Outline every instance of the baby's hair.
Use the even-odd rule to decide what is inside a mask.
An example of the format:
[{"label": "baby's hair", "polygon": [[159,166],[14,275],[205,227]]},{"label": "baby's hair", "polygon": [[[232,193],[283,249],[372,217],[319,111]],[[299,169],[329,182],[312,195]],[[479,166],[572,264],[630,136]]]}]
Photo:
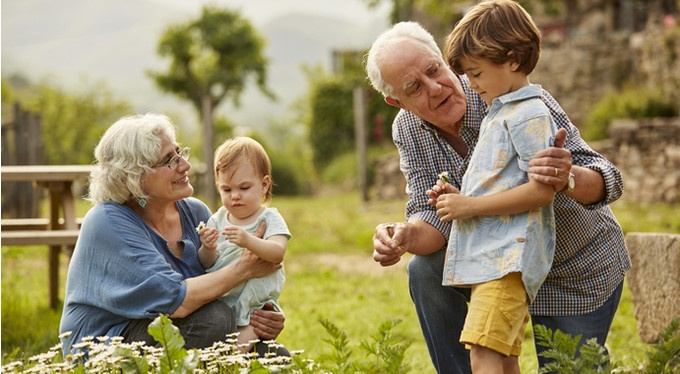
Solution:
[{"label": "baby's hair", "polygon": [[503,64],[509,61],[515,61],[518,65],[517,71],[530,75],[539,60],[541,39],[540,32],[529,14],[517,2],[510,0],[491,0],[479,3],[464,15],[447,38],[445,43],[444,54],[446,60],[456,74],[465,74],[460,65],[460,58],[483,58],[488,59],[497,64]]},{"label": "baby's hair", "polygon": [[265,150],[261,144],[252,138],[246,137],[234,137],[227,140],[216,149],[214,158],[215,168],[214,173],[216,184],[220,172],[224,172],[229,167],[241,161],[250,162],[260,177],[269,176],[270,180],[269,188],[263,196],[263,202],[268,203],[271,201],[274,183],[271,175],[272,171],[271,162]]}]

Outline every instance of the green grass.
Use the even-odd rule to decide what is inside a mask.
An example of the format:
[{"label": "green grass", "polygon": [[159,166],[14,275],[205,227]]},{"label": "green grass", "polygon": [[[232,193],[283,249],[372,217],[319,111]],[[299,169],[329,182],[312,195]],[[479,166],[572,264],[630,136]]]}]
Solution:
[{"label": "green grass", "polygon": [[[364,352],[359,347],[360,342],[377,333],[378,326],[386,320],[401,319],[393,331],[413,341],[407,352],[407,361],[413,373],[429,373],[433,371],[408,292],[405,265],[407,258],[394,267],[382,268],[372,261],[372,232],[377,223],[403,220],[403,201],[361,203],[358,193],[334,193],[315,197],[275,197],[272,205],[278,208],[289,224],[293,237],[290,242],[286,260],[287,283],[280,301],[286,314],[286,327],[278,340],[292,350],[305,350],[307,357],[316,359],[332,350],[325,342],[329,337],[318,320],[326,319],[347,332],[354,359],[363,359]],[[61,310],[51,311],[47,305],[47,247],[2,247],[2,346],[3,364],[11,352],[18,350],[28,356],[43,352],[58,343],[58,326]],[[641,342],[637,333],[630,292],[626,287],[607,343],[614,361],[630,366],[645,360],[647,345]],[[678,206],[641,206],[624,202],[614,204],[613,208],[625,231],[651,231],[680,232],[680,217],[676,214]],[[530,330],[520,360],[523,372],[535,372],[536,360]],[[60,295],[63,291],[66,263],[64,258]],[[84,203],[78,210],[83,215],[87,207]]]}]

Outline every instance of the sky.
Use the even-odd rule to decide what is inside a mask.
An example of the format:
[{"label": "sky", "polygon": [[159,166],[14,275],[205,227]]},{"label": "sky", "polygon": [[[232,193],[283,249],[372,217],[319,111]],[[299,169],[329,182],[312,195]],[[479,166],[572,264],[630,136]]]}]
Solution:
[{"label": "sky", "polygon": [[[296,25],[311,36],[302,32],[292,33],[305,39],[295,40],[275,40],[264,53],[273,53],[269,80],[281,98],[276,107],[268,106],[262,110],[263,95],[255,88],[247,89],[241,99],[241,107],[219,106],[220,113],[228,112],[233,117],[260,123],[265,122],[264,115],[274,117],[299,95],[307,84],[299,66],[302,62],[311,66],[317,63],[328,64],[331,49],[348,46],[341,43],[357,42],[364,47],[374,38],[376,20],[387,20],[390,2],[386,1],[377,8],[370,11],[363,0],[90,0],[12,0],[2,2],[2,76],[19,70],[33,82],[48,80],[66,89],[103,82],[112,89],[114,96],[130,101],[137,111],[154,111],[169,108],[194,121],[189,104],[159,91],[145,72],[150,69],[163,70],[169,61],[160,59],[155,50],[161,32],[171,23],[182,22],[198,16],[202,7],[209,4],[236,9],[258,29],[264,29],[269,22],[288,14],[305,14],[320,18],[327,17],[347,23],[348,30],[324,29],[325,24]],[[279,62],[285,59],[285,71]],[[370,33],[362,31],[364,27],[371,29]],[[287,46],[284,56],[280,50]],[[336,41],[329,41],[332,33]],[[300,51],[308,46],[310,51]]]},{"label": "sky", "polygon": [[210,1],[204,0],[193,1],[185,0],[151,0],[158,3],[171,6],[177,9],[197,12],[204,4],[213,4],[241,9],[243,15],[250,19],[254,24],[261,24],[279,15],[294,9],[320,15],[337,16],[360,22],[370,21],[375,13],[387,14],[392,0],[384,0],[375,10],[367,11],[367,1],[357,0],[214,0]]}]

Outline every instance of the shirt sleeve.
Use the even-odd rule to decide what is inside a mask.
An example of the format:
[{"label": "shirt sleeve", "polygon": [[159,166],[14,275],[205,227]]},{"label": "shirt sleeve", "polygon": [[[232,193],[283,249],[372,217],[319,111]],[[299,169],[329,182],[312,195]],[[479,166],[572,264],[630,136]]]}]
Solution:
[{"label": "shirt sleeve", "polygon": [[[425,192],[436,183],[437,175],[444,171],[449,171],[452,176],[450,163],[447,167],[447,156],[433,139],[434,134],[419,127],[420,119],[410,112],[402,110],[398,114],[394,121],[392,130],[393,141],[399,152],[400,158],[400,167],[407,183],[406,191],[409,198],[406,204],[405,213],[407,221],[420,220],[426,222],[441,232],[444,238],[448,239],[451,226],[451,222],[443,222],[436,214],[436,208],[427,203],[428,198]],[[432,170],[437,168],[438,166],[441,170]]]},{"label": "shirt sleeve", "polygon": [[[534,158],[536,153],[541,150],[552,146],[552,140],[555,134],[555,127],[546,109],[543,114],[531,117],[509,126],[509,133],[518,156],[518,165],[521,171],[528,173],[529,169],[529,162]],[[532,101],[538,105],[543,106],[540,101]]]},{"label": "shirt sleeve", "polygon": [[267,228],[264,234],[263,238],[266,239],[274,235],[285,235],[289,239],[291,238],[291,234],[284,219],[277,209],[271,207],[266,209],[263,218],[267,223]]},{"label": "shirt sleeve", "polygon": [[599,172],[604,177],[605,191],[606,197],[601,201],[593,204],[587,205],[581,204],[588,209],[596,209],[609,204],[619,199],[623,192],[623,180],[620,171],[608,160],[603,156],[595,151],[583,140],[577,127],[573,124],[560,106],[548,92],[544,90],[542,99],[547,106],[558,128],[565,128],[567,131],[567,139],[565,144],[565,148],[570,150],[572,157],[572,164],[591,169]]}]

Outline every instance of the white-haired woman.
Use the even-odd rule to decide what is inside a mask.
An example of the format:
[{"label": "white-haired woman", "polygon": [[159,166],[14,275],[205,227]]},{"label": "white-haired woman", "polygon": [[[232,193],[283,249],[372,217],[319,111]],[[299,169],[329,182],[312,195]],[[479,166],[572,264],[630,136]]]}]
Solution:
[{"label": "white-haired woman", "polygon": [[[60,326],[64,354],[72,353],[74,345],[87,336],[122,336],[126,342],[143,341],[150,345],[157,344],[147,331],[149,323],[160,314],[168,314],[179,329],[188,348],[205,348],[224,338],[237,329],[234,312],[217,298],[238,284],[276,271],[282,266],[264,261],[246,251],[239,261],[218,271],[206,274],[196,255],[201,243],[196,227],[212,215],[206,204],[192,197],[193,192],[188,173],[192,165],[188,162],[189,150],[176,142],[174,126],[167,116],[156,114],[124,116],[108,129],[95,149],[96,169],[91,173],[88,199],[95,205],[84,217],[80,234],[69,267],[63,313]],[[285,318],[282,313],[260,309],[250,321],[262,340],[275,339],[283,328]]]}]

